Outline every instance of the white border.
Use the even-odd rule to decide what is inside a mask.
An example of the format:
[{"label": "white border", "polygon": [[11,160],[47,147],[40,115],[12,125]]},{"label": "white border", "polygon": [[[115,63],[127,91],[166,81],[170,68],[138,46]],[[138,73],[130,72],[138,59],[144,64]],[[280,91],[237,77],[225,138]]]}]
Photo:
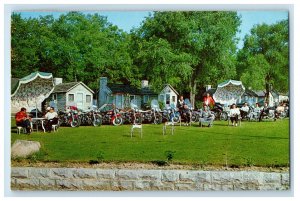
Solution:
[{"label": "white border", "polygon": [[[90,10],[91,9],[104,10],[186,10],[199,8],[201,10],[236,10],[231,7],[235,7],[239,10],[265,10],[271,5],[263,5],[265,4],[280,3],[276,5],[272,5],[272,9],[281,10],[288,7],[280,4],[294,4],[294,12],[290,12],[290,24],[291,58],[290,83],[290,93],[291,99],[298,100],[298,94],[294,89],[297,80],[295,75],[300,75],[299,70],[292,66],[299,66],[298,60],[294,60],[294,55],[299,55],[298,45],[300,41],[294,35],[299,26],[298,23],[293,23],[293,19],[299,19],[299,7],[296,0],[292,1],[268,1],[264,0],[258,1],[231,1],[225,4],[224,1],[217,1],[213,0],[205,3],[210,3],[210,5],[205,4],[197,5],[195,1],[187,0],[183,1],[173,0],[172,2],[164,0],[160,1],[152,0],[142,1],[135,1],[117,2],[112,0],[108,1],[100,1],[109,5],[92,5],[89,8],[88,4],[96,4],[100,2],[96,1],[72,1],[73,4],[84,4],[84,8],[80,5],[50,5],[50,3],[59,4],[63,2],[56,0],[44,0],[43,2],[35,0],[31,1],[26,1],[26,6],[23,0],[4,0],[0,11],[3,11],[0,20],[1,26],[5,33],[5,38],[1,37],[2,43],[5,47],[5,52],[1,47],[1,57],[4,62],[4,73],[1,73],[0,79],[4,81],[4,85],[1,85],[1,92],[4,92],[5,104],[3,99],[0,100],[5,109],[1,114],[0,119],[4,119],[4,121],[0,121],[1,127],[5,129],[4,149],[0,149],[5,162],[5,176],[1,170],[0,178],[5,178],[5,188],[0,188],[5,190],[5,196],[63,196],[61,197],[70,196],[127,196],[200,196],[226,196],[225,200],[239,199],[237,198],[229,198],[228,196],[276,196],[293,196],[291,195],[283,195],[277,192],[253,192],[239,193],[215,192],[211,193],[207,192],[202,193],[166,192],[144,193],[134,192],[136,193],[126,192],[96,193],[90,192],[81,194],[81,192],[62,192],[58,194],[54,193],[36,192],[14,193],[7,191],[10,185],[10,170],[9,165],[10,161],[7,156],[10,149],[9,133],[10,120],[5,115],[9,113],[8,108],[10,108],[7,97],[10,97],[10,51],[10,44],[6,37],[10,35],[8,28],[11,21],[6,17],[10,15],[10,11],[17,8],[24,10],[25,6],[28,10],[37,9],[52,10],[63,7],[68,10],[71,9],[83,9]],[[299,142],[299,137],[292,132],[300,127],[291,120],[291,140],[291,149],[295,162],[291,160],[291,169],[294,173],[293,178],[300,178],[295,170],[299,170],[298,161],[298,153],[293,143]],[[236,4],[243,3],[254,3],[258,5],[229,5],[228,3],[232,3]],[[14,4],[18,3],[24,5],[13,5],[4,11],[4,4]],[[283,199],[295,199],[300,195],[296,189],[293,197]],[[299,187],[297,179],[292,184],[292,188],[298,189]],[[297,104],[290,107],[296,111],[300,111]],[[123,198],[123,200],[138,200],[135,198]],[[272,200],[281,200],[284,198],[272,198]],[[295,112],[293,117],[297,118],[297,113]],[[49,5],[42,5],[39,3],[47,4]],[[5,21],[1,18],[5,16]],[[245,199],[254,199],[252,198],[242,198]],[[36,5],[27,5],[32,3]],[[145,5],[136,5],[141,3]],[[159,3],[161,5],[152,5]],[[127,5],[129,4],[137,4],[135,5]],[[144,4],[152,4],[151,6]],[[113,6],[111,4],[118,4]],[[36,198],[29,198],[31,200]],[[21,198],[26,200],[27,198]],[[173,198],[171,200],[177,200]]]}]

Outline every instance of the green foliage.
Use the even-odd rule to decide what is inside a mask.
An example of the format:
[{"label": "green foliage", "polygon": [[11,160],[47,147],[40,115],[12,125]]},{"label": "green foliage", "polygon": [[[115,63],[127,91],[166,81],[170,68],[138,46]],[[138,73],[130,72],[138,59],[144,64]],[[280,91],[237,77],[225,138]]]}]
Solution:
[{"label": "green foliage", "polygon": [[33,71],[37,71],[52,72],[54,77],[61,77],[66,81],[82,81],[95,91],[98,87],[99,76],[107,76],[111,82],[116,82],[131,83],[133,76],[131,67],[132,62],[128,52],[130,40],[128,34],[120,30],[108,22],[106,18],[97,14],[91,15],[85,15],[79,12],[70,12],[62,15],[57,19],[54,19],[52,15],[38,18],[21,19],[20,14],[14,14],[11,16],[12,22],[12,39],[11,43],[12,51],[12,77],[16,77],[20,78],[29,74]]},{"label": "green foliage", "polygon": [[173,159],[176,152],[177,151],[173,151],[167,150],[169,151],[165,151],[165,155],[167,159],[168,162],[171,162]]},{"label": "green foliage", "polygon": [[243,49],[238,52],[238,76],[245,85],[257,90],[265,89],[267,92],[271,90],[271,86],[277,91],[286,93],[288,90],[289,56],[289,34],[288,21],[284,20],[272,25],[261,24],[252,28],[251,34],[245,36]]},{"label": "green foliage", "polygon": [[155,12],[153,16],[146,18],[140,28],[133,30],[131,35],[132,39],[131,47],[133,63],[139,70],[139,75],[153,83],[154,88],[161,89],[163,84],[169,83],[173,86],[181,93],[185,91],[190,91],[193,97],[197,92],[197,86],[203,86],[208,83],[216,85],[219,81],[231,78],[236,75],[235,70],[236,33],[240,24],[240,19],[235,12]]},{"label": "green foliage", "polygon": [[203,102],[201,101],[196,101],[195,104],[196,109],[201,109],[203,106]]}]

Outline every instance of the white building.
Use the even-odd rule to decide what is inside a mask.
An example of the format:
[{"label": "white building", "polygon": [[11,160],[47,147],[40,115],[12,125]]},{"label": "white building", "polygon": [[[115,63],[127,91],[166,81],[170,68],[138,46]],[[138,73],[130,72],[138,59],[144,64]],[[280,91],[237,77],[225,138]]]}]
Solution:
[{"label": "white building", "polygon": [[179,93],[169,84],[167,84],[160,93],[158,97],[158,100],[162,102],[163,102],[165,107],[170,105],[171,103],[175,103],[175,105],[177,104],[177,100]]},{"label": "white building", "polygon": [[87,110],[92,107],[93,103],[93,96],[94,92],[87,86],[82,82],[80,82],[60,83],[61,80],[57,81],[57,80],[62,78],[54,78],[55,79],[54,81],[56,85],[50,97],[56,104],[58,109],[63,110],[64,110],[66,106],[75,106],[79,109],[83,110]]}]

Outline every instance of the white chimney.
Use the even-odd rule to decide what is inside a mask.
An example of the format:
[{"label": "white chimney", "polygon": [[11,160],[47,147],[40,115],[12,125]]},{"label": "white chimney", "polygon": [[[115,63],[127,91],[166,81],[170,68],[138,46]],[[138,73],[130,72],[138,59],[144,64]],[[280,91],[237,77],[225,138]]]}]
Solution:
[{"label": "white chimney", "polygon": [[211,85],[206,85],[206,90],[207,92],[210,88],[211,90]]},{"label": "white chimney", "polygon": [[54,78],[54,84],[55,86],[62,83],[62,78]]},{"label": "white chimney", "polygon": [[142,80],[141,83],[141,87],[143,88],[147,88],[148,86],[148,80]]}]

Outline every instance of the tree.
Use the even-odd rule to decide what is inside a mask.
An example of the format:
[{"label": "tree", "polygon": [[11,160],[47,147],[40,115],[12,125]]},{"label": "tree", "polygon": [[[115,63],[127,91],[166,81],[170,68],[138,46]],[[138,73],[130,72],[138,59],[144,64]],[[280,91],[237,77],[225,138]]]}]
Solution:
[{"label": "tree", "polygon": [[129,53],[128,53],[130,38],[127,34],[108,22],[106,18],[97,14],[91,15],[85,15],[79,12],[70,12],[54,19],[52,15],[38,18],[21,19],[20,14],[12,14],[12,77],[23,77],[34,71],[52,72],[54,77],[61,77],[66,81],[82,81],[94,90],[97,90],[99,83],[99,79],[102,75],[108,77],[110,81],[115,82],[129,83],[133,82],[132,63]]},{"label": "tree", "polygon": [[263,24],[257,25],[251,29],[251,34],[245,36],[244,43],[244,47],[238,52],[238,75],[244,84],[257,90],[266,89],[267,101],[269,100],[269,93],[273,88],[280,92],[287,92],[288,90],[289,57],[288,42],[289,39],[288,34],[288,20],[284,20],[272,25]]},{"label": "tree", "polygon": [[208,83],[216,85],[220,81],[231,78],[235,76],[235,57],[237,41],[235,37],[237,31],[240,24],[240,19],[235,12],[155,12],[153,16],[147,17],[139,29],[133,30],[132,35],[133,44],[132,51],[133,63],[138,67],[141,76],[147,78],[157,86],[167,83],[173,84],[180,92],[189,91],[191,102],[194,105],[197,86],[203,86]]}]

